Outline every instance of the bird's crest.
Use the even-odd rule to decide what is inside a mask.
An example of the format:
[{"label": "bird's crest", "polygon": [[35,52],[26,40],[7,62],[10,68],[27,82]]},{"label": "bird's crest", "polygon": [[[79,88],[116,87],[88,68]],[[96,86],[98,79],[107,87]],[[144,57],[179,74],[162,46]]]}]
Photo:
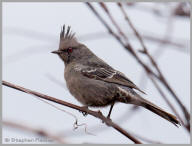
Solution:
[{"label": "bird's crest", "polygon": [[60,35],[60,39],[65,40],[67,40],[74,39],[75,33],[74,34],[71,30],[71,28],[69,25],[65,31],[65,25],[63,25],[61,29]]}]

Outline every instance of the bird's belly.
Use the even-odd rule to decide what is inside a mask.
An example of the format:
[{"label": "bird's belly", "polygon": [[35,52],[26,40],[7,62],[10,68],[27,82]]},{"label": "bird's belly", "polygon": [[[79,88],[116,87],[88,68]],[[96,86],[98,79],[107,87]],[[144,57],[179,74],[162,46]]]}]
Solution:
[{"label": "bird's belly", "polygon": [[70,82],[67,83],[67,85],[71,94],[80,102],[84,105],[89,106],[96,106],[94,107],[101,106],[105,106],[111,104],[111,103],[114,99],[116,94],[116,87],[111,85],[111,84],[103,82],[103,81],[88,79],[79,78],[77,79],[73,78]]}]

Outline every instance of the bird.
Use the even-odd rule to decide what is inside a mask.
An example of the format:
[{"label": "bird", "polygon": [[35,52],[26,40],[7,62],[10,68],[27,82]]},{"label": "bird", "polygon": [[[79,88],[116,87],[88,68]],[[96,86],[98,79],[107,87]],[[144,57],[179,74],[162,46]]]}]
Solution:
[{"label": "bird", "polygon": [[160,108],[160,107],[149,101],[143,98],[140,94],[145,94],[145,92],[138,88],[126,75],[115,69],[109,65],[104,61],[98,57],[85,45],[79,42],[76,37],[74,32],[72,31],[70,26],[63,25],[61,28],[60,37],[59,49],[51,52],[58,55],[60,59],[64,62],[65,69],[64,70],[64,77],[66,81],[67,87],[72,95],[86,108],[91,107],[103,107],[110,106],[109,112],[107,116],[110,120],[110,117],[114,104],[119,102],[126,104],[131,104],[142,107],[154,113],[167,120],[176,126],[180,125],[179,120],[173,115]]}]

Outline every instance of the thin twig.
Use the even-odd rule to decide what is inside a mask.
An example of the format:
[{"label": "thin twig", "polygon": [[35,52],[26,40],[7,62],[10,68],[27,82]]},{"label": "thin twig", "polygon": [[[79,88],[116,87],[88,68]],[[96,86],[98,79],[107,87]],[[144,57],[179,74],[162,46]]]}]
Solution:
[{"label": "thin twig", "polygon": [[66,113],[71,116],[75,119],[75,121],[73,125],[74,130],[78,128],[80,126],[84,126],[84,130],[86,134],[93,135],[95,135],[87,131],[87,127],[86,123],[83,123],[79,124],[78,122],[78,118],[73,114],[72,113],[65,110],[56,106],[55,105],[50,103],[47,101],[40,98],[36,96],[35,95],[36,98],[45,103],[53,107],[58,110]]},{"label": "thin twig", "polygon": [[[117,41],[119,41],[120,44],[128,51],[132,54],[139,63],[145,70],[148,76],[151,75],[152,75],[157,79],[163,83],[166,88],[171,92],[174,97],[176,97],[176,95],[172,89],[166,81],[164,77],[163,78],[162,74],[158,75],[151,70],[138,56],[130,44],[131,43],[125,44],[124,44],[119,36],[115,34],[108,24],[105,21],[99,14],[96,10],[92,5],[93,4],[91,4],[87,2],[86,5],[87,3],[87,5],[93,12],[98,18],[107,29],[111,35],[115,37]],[[188,119],[189,117],[189,115],[185,107],[180,104],[181,107],[184,113],[186,118]],[[156,61],[155,63],[153,59],[152,58],[153,64],[156,64]],[[179,100],[178,103],[180,103]],[[178,99],[177,97],[176,99]],[[189,125],[188,127],[190,127]]]},{"label": "thin twig", "polygon": [[[189,49],[187,48],[188,46],[183,43],[180,42],[188,42],[187,40],[176,38],[176,39],[175,43],[173,40],[167,40],[163,38],[162,38],[156,34],[150,34],[150,31],[149,34],[142,34],[142,38],[144,38],[144,39],[152,42],[159,43],[159,42],[164,44],[174,46],[167,49],[174,49],[174,50],[186,53],[189,53]],[[105,32],[95,32],[93,33],[89,33],[84,35],[78,36],[78,40],[85,41],[89,41],[91,40],[105,38],[110,36]],[[132,33],[128,33],[129,38],[130,38],[134,35]],[[165,49],[163,48],[162,48],[160,49]]]},{"label": "thin twig", "polygon": [[100,111],[96,112],[96,111],[89,110],[89,109],[72,104],[64,101],[47,95],[34,91],[30,90],[14,84],[4,81],[2,81],[2,84],[8,87],[24,92],[29,94],[34,95],[43,99],[57,103],[61,105],[67,106],[67,107],[81,111],[93,116],[100,119],[107,125],[111,127],[112,127],[125,136],[131,140],[135,143],[137,144],[141,144],[141,142],[134,137],[129,133],[122,128],[118,125],[113,122],[109,119],[104,116],[103,115]]},{"label": "thin twig", "polygon": [[[115,119],[116,122],[117,120],[119,125],[120,124],[127,122],[125,121],[129,121],[130,118],[136,115],[136,111],[138,111],[138,109],[142,109],[138,106],[135,106],[135,105],[130,109],[125,111],[124,114]],[[89,126],[89,129],[92,129],[90,130],[95,132],[93,133],[97,132],[100,132],[105,131],[110,129],[107,127],[100,127],[99,125],[95,125],[93,126]],[[74,135],[74,133],[70,133],[71,131],[72,130],[68,129],[64,131],[65,136],[73,136],[73,137],[76,136],[81,136],[82,134],[77,133]],[[67,135],[66,134],[67,132]]]},{"label": "thin twig", "polygon": [[142,62],[142,61],[138,56],[130,44],[131,43],[124,44],[120,37],[115,33],[113,31],[110,27],[105,21],[99,14],[92,5],[88,2],[86,2],[87,5],[93,12],[98,18],[107,29],[111,35],[115,37],[118,42],[119,40],[119,42],[126,50],[127,51],[133,55],[139,63],[140,64],[144,67],[145,71],[151,74],[152,74],[157,78],[158,78],[158,74],[157,76],[147,65]]},{"label": "thin twig", "polygon": [[154,59],[150,54],[147,49],[141,36],[132,23],[127,14],[123,8],[122,4],[120,3],[118,3],[118,5],[122,12],[124,16],[127,21],[127,22],[134,32],[137,37],[143,48],[142,52],[149,58],[152,64],[157,71],[159,75],[158,79],[160,80],[158,81],[162,81],[161,82],[172,95],[177,102],[181,108],[185,116],[187,122],[188,120],[189,122],[190,117],[189,113],[186,108],[183,104],[179,98],[168,83],[160,69],[158,65]]},{"label": "thin twig", "polygon": [[190,131],[190,126],[189,126],[185,124],[180,116],[174,107],[168,99],[161,89],[152,76],[149,76],[151,80],[160,94],[161,94],[162,97],[170,108],[171,108],[174,113],[178,118],[183,126],[189,131]]},{"label": "thin twig", "polygon": [[108,5],[104,5],[106,4],[102,2],[98,3],[100,4],[101,8],[103,8],[106,13],[115,27],[116,27],[119,33],[124,39],[126,41],[128,41],[128,38],[127,37],[121,29],[118,24],[115,20],[114,18],[113,20],[113,18],[107,6]]}]

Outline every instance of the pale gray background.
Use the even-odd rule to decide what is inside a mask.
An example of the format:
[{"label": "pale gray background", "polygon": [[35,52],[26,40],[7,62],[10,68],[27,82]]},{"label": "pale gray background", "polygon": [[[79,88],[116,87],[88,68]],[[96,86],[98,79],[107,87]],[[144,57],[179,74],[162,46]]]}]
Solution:
[{"label": "pale gray background", "polygon": [[[133,57],[128,54],[114,38],[107,34],[105,27],[97,19],[84,3],[3,3],[3,80],[5,80],[48,95],[56,97],[72,103],[80,105],[70,94],[66,88],[63,76],[64,66],[57,56],[49,52],[58,48],[60,27],[64,24],[71,25],[78,38],[90,48],[93,52],[115,68],[126,74],[130,78],[141,88],[145,90],[147,94],[146,98],[172,113],[170,109],[162,99],[155,88],[148,82],[146,88],[144,87],[141,79],[143,74],[143,70]],[[72,130],[74,121],[73,117],[63,112],[59,111],[47,104],[29,95],[3,86],[3,119],[27,124],[29,125],[43,128],[54,133],[62,132],[66,138],[70,143],[133,143],[112,128],[107,127],[98,120],[90,116],[84,117],[77,111],[62,106],[62,108],[74,114],[78,117],[79,123],[86,123],[88,131],[96,135],[96,136],[89,135],[84,132],[84,127],[80,127],[74,131]],[[154,140],[166,143],[190,143],[189,134],[182,128],[177,128],[163,119],[148,111],[141,109],[133,115],[128,111],[133,106],[122,104],[116,104],[111,118],[117,123],[127,130],[136,134],[144,136]],[[171,46],[164,46],[160,49],[164,50],[162,55],[157,60],[162,70],[169,82],[188,109],[190,108],[190,97],[189,93],[190,89],[190,79],[189,62],[190,58],[189,53],[177,51]],[[166,17],[157,17],[146,10],[146,12],[127,8],[127,11],[132,21],[142,35],[148,32],[164,37],[168,21]],[[188,46],[183,50],[189,50],[190,26],[190,21],[182,18],[175,18],[174,23],[171,28],[174,30],[173,36],[177,42],[182,42]],[[115,3],[108,3],[108,5],[113,12],[113,15],[128,35],[131,35],[131,30],[127,25]],[[15,131],[11,129],[3,128],[3,138],[9,137],[22,138],[31,138],[36,136],[21,132]],[[152,54],[158,49],[157,44],[146,41],[145,43]],[[84,35],[95,33],[105,33],[96,39],[85,38]],[[141,48],[137,40],[131,38],[131,44],[137,49]],[[53,77],[61,82],[62,87],[52,81]],[[152,7],[157,6],[152,3],[142,3],[142,5]],[[99,12],[110,22],[104,14],[102,10],[98,7]],[[101,109],[106,115],[109,108]],[[170,7],[174,6],[174,3],[169,3]],[[164,10],[164,15],[169,14]],[[174,99],[170,96],[168,96],[170,100]],[[164,6],[161,5],[162,10]],[[188,40],[187,42],[181,40]]]}]

